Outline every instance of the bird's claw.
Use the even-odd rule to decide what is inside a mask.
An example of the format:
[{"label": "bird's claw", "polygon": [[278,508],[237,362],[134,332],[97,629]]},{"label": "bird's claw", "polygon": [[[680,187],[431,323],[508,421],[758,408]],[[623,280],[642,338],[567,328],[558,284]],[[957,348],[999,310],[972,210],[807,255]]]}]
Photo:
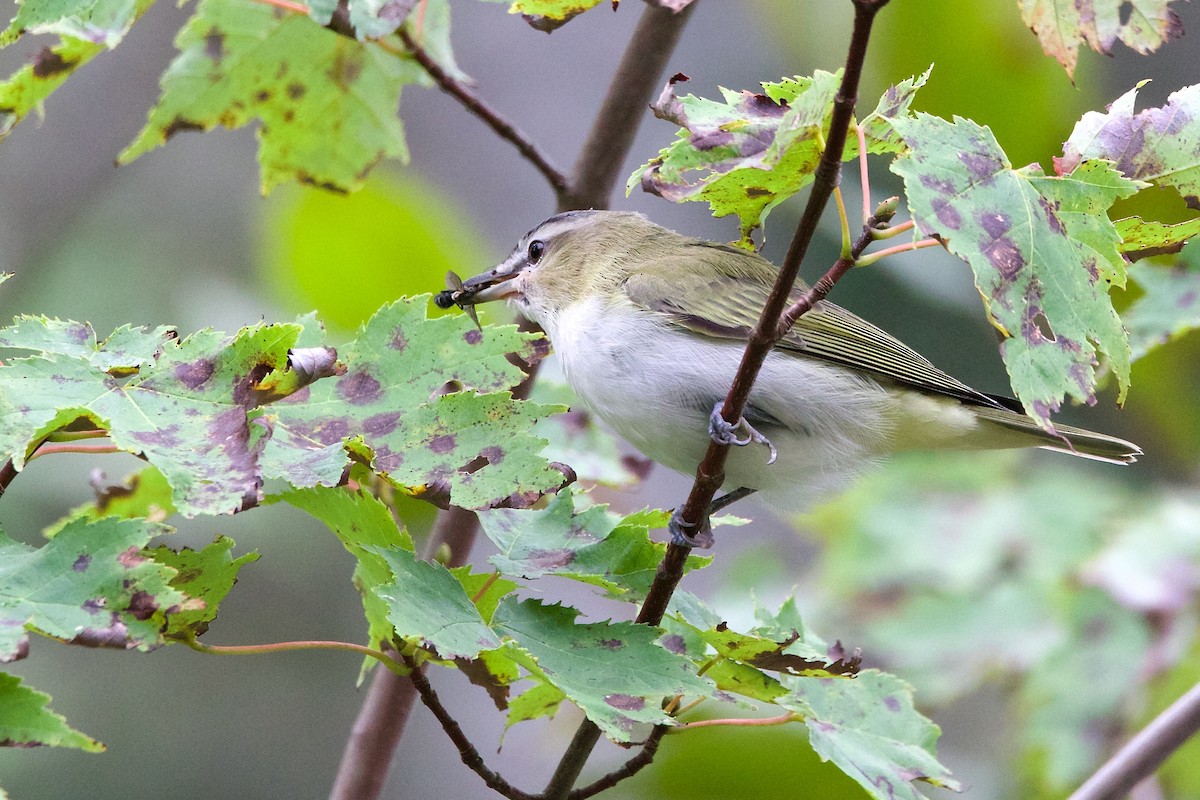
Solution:
[{"label": "bird's claw", "polygon": [[[711,548],[715,542],[707,513],[700,523],[691,523],[682,519],[681,511],[677,509],[673,512],[668,524],[668,530],[671,535],[671,544],[677,546],[706,549]],[[693,534],[690,529],[696,529]]]},{"label": "bird's claw", "polygon": [[[714,408],[709,421],[709,435],[717,444],[744,446],[753,443],[765,445],[770,449],[770,455],[767,464],[774,464],[777,458],[777,449],[768,439],[759,432],[742,416],[735,425],[725,420],[721,413],[723,406],[723,401],[718,401]],[[744,433],[744,437],[738,436],[739,432]]]}]

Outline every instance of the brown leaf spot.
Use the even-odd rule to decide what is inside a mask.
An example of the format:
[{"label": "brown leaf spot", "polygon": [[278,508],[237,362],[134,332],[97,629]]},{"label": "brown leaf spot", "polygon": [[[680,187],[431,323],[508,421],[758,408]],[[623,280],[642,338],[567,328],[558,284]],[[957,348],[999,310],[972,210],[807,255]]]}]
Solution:
[{"label": "brown leaf spot", "polygon": [[622,649],[624,646],[624,642],[619,639],[602,639],[597,641],[598,645],[606,649],[614,651]]},{"label": "brown leaf spot", "polygon": [[286,89],[288,96],[291,100],[298,101],[306,94],[306,87],[302,84],[298,82],[293,82],[288,84]]},{"label": "brown leaf spot", "polygon": [[175,379],[190,389],[198,389],[212,376],[217,367],[210,358],[200,358],[175,367]]},{"label": "brown leaf spot", "polygon": [[401,417],[401,412],[384,412],[367,418],[364,422],[364,432],[374,436],[383,436],[395,430]]},{"label": "brown leaf spot", "polygon": [[77,60],[66,60],[49,47],[45,47],[35,55],[32,62],[33,75],[37,78],[44,79],[53,75],[69,71],[77,64]]},{"label": "brown leaf spot", "polygon": [[933,199],[931,203],[931,207],[942,227],[951,230],[957,230],[961,227],[962,221],[961,216],[951,203],[943,198],[939,197]]},{"label": "brown leaf spot", "polygon": [[752,187],[745,187],[745,193],[748,198],[755,198],[768,196],[772,196],[774,192],[762,187]]},{"label": "brown leaf spot", "polygon": [[158,605],[154,597],[150,593],[143,591],[137,591],[131,596],[128,608],[128,612],[141,622],[151,618],[158,609]]},{"label": "brown leaf spot", "polygon": [[1051,325],[1040,308],[1031,306],[1026,312],[1022,320],[1021,331],[1022,337],[1029,342],[1042,342],[1046,341],[1053,342],[1056,338]]},{"label": "brown leaf spot", "polygon": [[490,446],[483,449],[479,454],[490,464],[499,464],[504,460],[505,454],[504,450],[498,446]]},{"label": "brown leaf spot", "polygon": [[183,131],[202,131],[206,128],[203,124],[188,120],[180,116],[176,116],[163,130],[164,139],[169,139],[177,133]]},{"label": "brown leaf spot", "polygon": [[1024,260],[1016,244],[1009,238],[1004,236],[982,246],[982,251],[993,267],[1007,280],[1012,281],[1024,265]]},{"label": "brown leaf spot", "polygon": [[381,384],[365,370],[359,370],[348,374],[337,383],[337,393],[351,405],[364,405],[378,401],[382,397]]},{"label": "brown leaf spot", "polygon": [[84,572],[88,569],[91,560],[91,556],[87,554],[80,554],[72,565],[72,570],[76,572]]},{"label": "brown leaf spot", "polygon": [[697,150],[705,151],[724,146],[731,146],[734,142],[734,138],[732,134],[726,131],[717,130],[693,134],[689,139],[690,144]]},{"label": "brown leaf spot", "polygon": [[204,37],[204,51],[207,56],[214,61],[220,61],[224,55],[225,34],[214,25]]},{"label": "brown leaf spot", "polygon": [[660,645],[669,651],[676,654],[682,655],[686,653],[686,643],[683,637],[678,634],[668,634],[659,640]]},{"label": "brown leaf spot", "polygon": [[1061,204],[1056,201],[1052,201],[1045,197],[1040,197],[1039,201],[1049,225],[1055,234],[1061,236],[1067,236],[1064,225],[1056,213]]},{"label": "brown leaf spot", "polygon": [[132,569],[151,560],[140,554],[139,548],[132,546],[118,556],[118,561],[121,566],[127,569]]},{"label": "brown leaf spot", "polygon": [[635,711],[643,709],[646,704],[645,698],[624,694],[612,694],[605,697],[605,703],[614,708],[629,711]]},{"label": "brown leaf spot", "polygon": [[255,100],[260,103],[264,103],[270,100],[272,96],[270,91],[266,90],[259,90],[255,96]]},{"label": "brown leaf spot", "polygon": [[451,452],[456,447],[456,438],[454,434],[445,434],[433,437],[427,446],[432,453],[443,454]]},{"label": "brown leaf spot", "polygon": [[978,222],[992,240],[1003,236],[1011,227],[1011,221],[1008,215],[999,212],[993,213],[984,212],[978,216]]},{"label": "brown leaf spot", "polygon": [[340,47],[335,53],[333,64],[327,72],[328,77],[343,90],[347,90],[360,77],[363,68],[362,55],[358,50],[345,47]]},{"label": "brown leaf spot", "polygon": [[553,550],[532,550],[527,559],[531,565],[540,569],[551,569],[560,568],[569,564],[575,559],[576,555],[575,551],[565,548]]},{"label": "brown leaf spot", "polygon": [[389,341],[389,347],[399,352],[403,352],[408,347],[408,339],[402,326],[396,326]]}]

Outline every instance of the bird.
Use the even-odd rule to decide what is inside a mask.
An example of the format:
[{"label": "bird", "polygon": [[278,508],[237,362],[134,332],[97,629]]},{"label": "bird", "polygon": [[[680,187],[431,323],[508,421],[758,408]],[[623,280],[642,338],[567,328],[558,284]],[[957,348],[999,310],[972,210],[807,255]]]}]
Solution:
[{"label": "bird", "polygon": [[[727,499],[760,491],[771,504],[787,509],[801,509],[846,487],[855,477],[894,453],[912,450],[973,450],[1039,447],[1117,464],[1130,464],[1143,452],[1137,445],[1116,437],[1061,424],[1051,434],[1024,413],[1019,401],[973,390],[880,328],[826,299],[815,304],[770,351],[752,390],[742,419],[730,426],[719,414],[749,337],[779,272],[777,266],[750,250],[686,236],[656,224],[640,213],[583,209],[554,215],[525,234],[502,263],[437,295],[436,304],[473,310],[475,304],[505,299],[543,329],[560,361],[566,379],[585,407],[651,460],[686,475],[694,474],[712,439],[745,446],[731,448],[725,468]],[[687,531],[674,521],[671,541],[688,547],[712,545],[709,530]],[[791,292],[793,302],[807,289],[799,280]]]}]

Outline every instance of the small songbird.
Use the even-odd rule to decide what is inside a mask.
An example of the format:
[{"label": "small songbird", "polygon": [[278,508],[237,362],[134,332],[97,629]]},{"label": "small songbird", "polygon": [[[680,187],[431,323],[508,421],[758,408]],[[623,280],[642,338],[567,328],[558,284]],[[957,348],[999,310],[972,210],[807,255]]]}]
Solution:
[{"label": "small songbird", "polygon": [[[778,268],[756,254],[730,246],[687,237],[654,224],[640,214],[603,211],[572,211],[551,217],[525,235],[509,257],[495,267],[438,296],[438,305],[464,307],[505,298],[545,330],[577,395],[590,410],[650,459],[687,475],[693,475],[713,436],[740,444],[761,443],[767,447],[732,447],[726,466],[726,489],[763,492],[775,504],[796,509],[845,486],[852,477],[891,453],[908,450],[1042,447],[1114,463],[1131,463],[1142,451],[1128,440],[1057,424],[1058,437],[1045,432],[1011,399],[981,393],[956,380],[883,330],[827,300],[816,304],[769,353],[738,426],[730,426],[718,416],[748,338],[775,280]],[[677,544],[708,545],[712,537],[703,531],[691,535],[674,528]],[[797,284],[793,299],[807,288]]]}]

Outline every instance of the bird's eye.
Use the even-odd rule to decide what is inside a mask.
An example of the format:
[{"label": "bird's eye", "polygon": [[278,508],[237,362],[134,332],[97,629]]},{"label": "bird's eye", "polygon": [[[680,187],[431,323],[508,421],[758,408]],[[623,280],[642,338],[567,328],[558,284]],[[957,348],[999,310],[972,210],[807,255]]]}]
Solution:
[{"label": "bird's eye", "polygon": [[543,257],[545,250],[545,244],[540,240],[533,240],[528,247],[528,259],[531,264],[535,264]]}]

